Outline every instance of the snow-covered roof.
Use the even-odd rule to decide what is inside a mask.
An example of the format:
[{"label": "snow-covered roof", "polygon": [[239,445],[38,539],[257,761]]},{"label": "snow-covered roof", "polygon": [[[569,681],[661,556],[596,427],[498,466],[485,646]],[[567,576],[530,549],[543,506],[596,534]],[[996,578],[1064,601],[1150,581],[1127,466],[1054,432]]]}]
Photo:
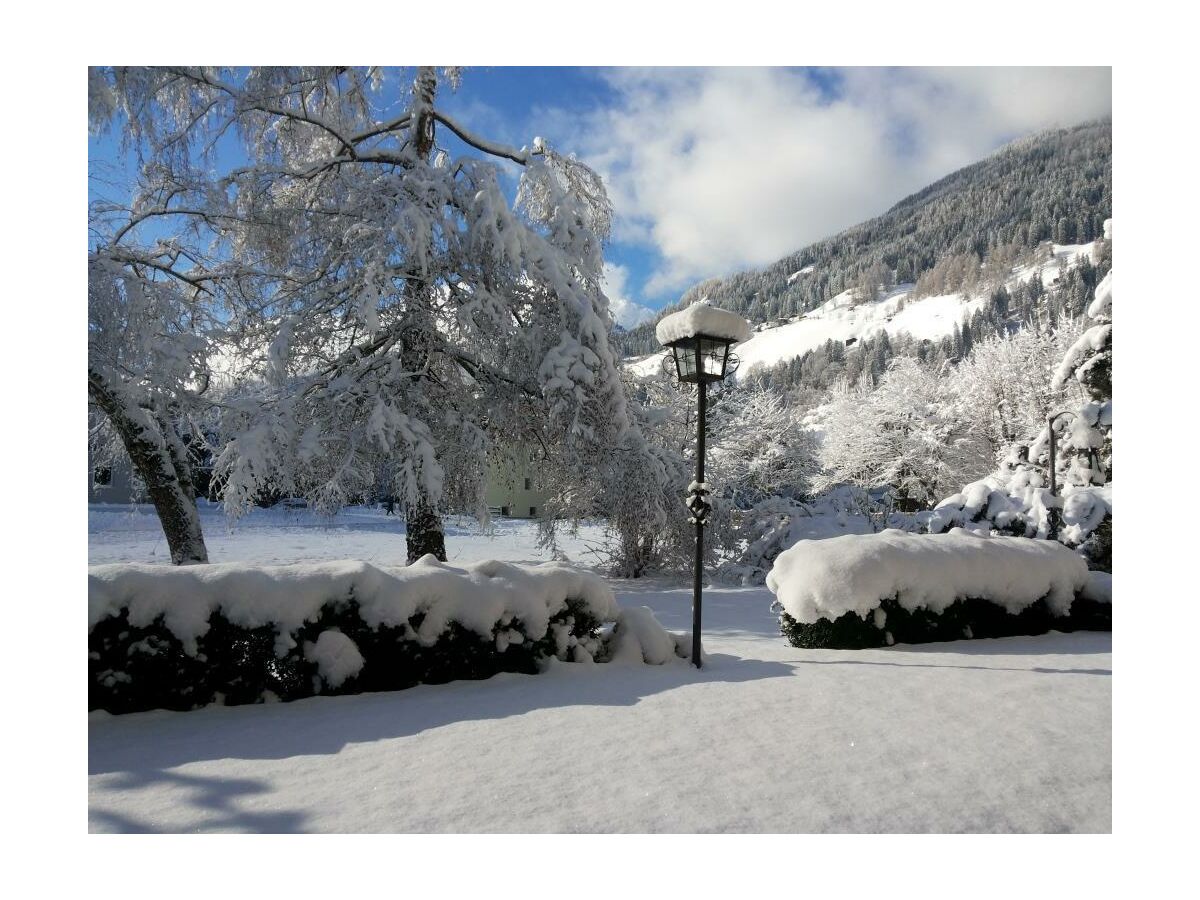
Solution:
[{"label": "snow-covered roof", "polygon": [[752,329],[746,320],[734,312],[710,306],[706,301],[697,301],[685,309],[665,317],[656,325],[656,336],[659,342],[665,345],[701,334],[737,342],[749,339]]}]

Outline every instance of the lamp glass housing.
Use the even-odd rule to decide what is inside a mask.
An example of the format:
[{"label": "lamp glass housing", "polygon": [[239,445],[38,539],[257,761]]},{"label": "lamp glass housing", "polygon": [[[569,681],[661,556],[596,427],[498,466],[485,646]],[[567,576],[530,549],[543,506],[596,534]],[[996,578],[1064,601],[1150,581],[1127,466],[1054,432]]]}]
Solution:
[{"label": "lamp glass housing", "polygon": [[713,382],[722,380],[725,376],[729,348],[733,342],[727,339],[709,336],[703,334],[674,341],[670,346],[674,359],[679,380],[686,383]]}]

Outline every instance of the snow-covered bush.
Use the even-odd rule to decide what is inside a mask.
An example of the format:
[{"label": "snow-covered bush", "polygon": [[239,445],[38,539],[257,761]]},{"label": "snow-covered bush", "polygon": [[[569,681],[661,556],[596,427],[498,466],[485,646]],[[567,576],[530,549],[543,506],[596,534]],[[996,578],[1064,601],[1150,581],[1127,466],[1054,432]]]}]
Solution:
[{"label": "snow-covered bush", "polygon": [[745,545],[738,554],[720,566],[718,575],[721,579],[742,584],[762,584],[779,554],[796,543],[803,518],[811,518],[812,513],[807,505],[794,499],[774,497],[759,502],[742,514],[736,531],[744,537]]},{"label": "snow-covered bush", "polygon": [[814,500],[805,502],[785,497],[770,497],[739,513],[731,529],[730,543],[735,546],[730,555],[718,568],[717,577],[722,580],[746,585],[763,583],[779,555],[802,539],[814,537],[814,533],[830,528],[845,528],[854,517],[872,520],[872,513],[883,508],[883,491],[868,492],[852,486],[840,486]]},{"label": "snow-covered bush", "polygon": [[775,593],[782,631],[795,646],[844,648],[1034,633],[1055,629],[1108,628],[1108,605],[1082,593],[1090,581],[1087,566],[1079,555],[1056,543],[1005,536],[991,536],[955,529],[946,534],[912,534],[891,529],[871,535],[848,535],[817,541],[800,541],[779,556],[765,583]]},{"label": "snow-covered bush", "polygon": [[97,566],[89,569],[89,708],[118,713],[158,708],[190,709],[216,702],[239,704],[292,699],[321,694],[392,690],[419,684],[485,678],[500,672],[538,673],[551,659],[580,662],[640,659],[657,665],[684,653],[685,641],[668,634],[646,610],[621,611],[610,588],[597,576],[563,565],[518,566],[490,560],[457,569],[428,555],[410,567],[386,570],[355,561],[279,566],[228,564],[179,568],[125,564]]}]

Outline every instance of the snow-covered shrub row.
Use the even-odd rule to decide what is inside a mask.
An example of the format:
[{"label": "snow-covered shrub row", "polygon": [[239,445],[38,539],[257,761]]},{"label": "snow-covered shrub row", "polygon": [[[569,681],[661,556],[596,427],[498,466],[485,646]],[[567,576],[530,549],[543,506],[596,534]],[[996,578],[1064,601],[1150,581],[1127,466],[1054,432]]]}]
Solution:
[{"label": "snow-covered shrub row", "polygon": [[189,709],[215,702],[234,704],[296,699],[317,694],[399,689],[419,684],[485,678],[500,672],[539,672],[551,658],[577,662],[620,660],[662,664],[683,654],[688,641],[666,632],[647,609],[620,610],[611,589],[598,576],[556,563],[525,567],[490,560],[460,568],[441,563],[429,555],[409,567],[384,570],[356,560],[275,567],[227,564],[175,568],[129,564],[94,566],[89,571],[89,708],[117,713],[157,708]]},{"label": "snow-covered shrub row", "polygon": [[795,646],[857,647],[1043,632],[1051,628],[1107,627],[1107,607],[1096,599],[1079,596],[1089,584],[1088,567],[1079,555],[1057,543],[1005,536],[991,536],[955,529],[946,534],[913,534],[890,529],[876,534],[843,536],[816,541],[800,541],[779,556],[765,583],[775,594],[783,632]]}]

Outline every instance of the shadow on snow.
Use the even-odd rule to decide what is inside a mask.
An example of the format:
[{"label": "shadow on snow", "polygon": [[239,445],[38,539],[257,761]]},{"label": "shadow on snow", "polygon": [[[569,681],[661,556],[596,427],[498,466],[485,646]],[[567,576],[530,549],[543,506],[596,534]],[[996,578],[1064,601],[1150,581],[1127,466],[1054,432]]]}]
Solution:
[{"label": "shadow on snow", "polygon": [[401,691],[311,698],[289,703],[206,708],[188,712],[158,711],[92,719],[89,731],[89,774],[125,773],[133,786],[173,776],[162,771],[206,759],[282,759],[295,756],[335,754],[348,745],[406,737],[460,722],[502,719],[551,708],[574,706],[634,706],[645,696],[701,684],[741,682],[794,675],[793,665],[712,653],[699,672],[682,661],[662,667],[610,663],[591,665],[555,663],[549,672],[537,675],[502,674],[483,681],[460,681],[444,685],[423,685]]}]

